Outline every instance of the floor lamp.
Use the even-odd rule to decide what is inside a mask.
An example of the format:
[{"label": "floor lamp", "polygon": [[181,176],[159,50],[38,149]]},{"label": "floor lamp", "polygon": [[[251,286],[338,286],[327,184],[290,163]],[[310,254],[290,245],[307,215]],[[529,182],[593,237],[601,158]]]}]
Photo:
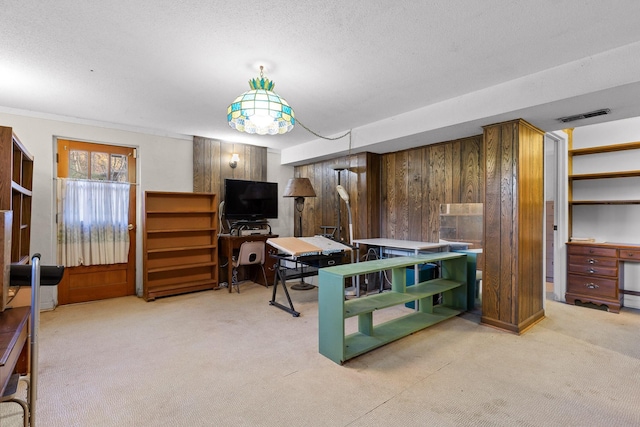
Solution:
[{"label": "floor lamp", "polygon": [[[345,203],[347,207],[348,213],[349,235],[349,245],[353,245],[353,227],[352,214],[350,204],[350,199],[348,194],[346,190],[342,185],[338,184],[336,189],[340,197]],[[356,281],[352,287],[345,289],[345,295],[355,295],[359,297],[359,276],[355,276],[357,277],[351,279]],[[351,263],[355,262],[354,261],[354,250],[351,250]]]},{"label": "floor lamp", "polygon": [[[316,197],[315,192],[308,178],[290,178],[284,191],[283,197],[294,197],[295,201],[296,211],[298,212],[299,228],[299,237],[302,236],[302,212],[304,208],[304,201],[305,197]],[[305,290],[314,289],[313,285],[304,282],[303,277],[300,282],[291,286],[292,289],[299,290]]]},{"label": "floor lamp", "polygon": [[345,201],[347,207],[348,213],[349,235],[349,245],[353,245],[353,226],[351,209],[350,204],[350,200],[349,196],[347,192],[342,185],[337,185],[336,189],[341,199]]}]

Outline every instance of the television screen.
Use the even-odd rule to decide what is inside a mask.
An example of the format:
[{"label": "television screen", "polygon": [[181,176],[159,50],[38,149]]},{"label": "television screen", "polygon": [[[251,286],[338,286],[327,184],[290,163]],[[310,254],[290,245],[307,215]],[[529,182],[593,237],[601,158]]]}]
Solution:
[{"label": "television screen", "polygon": [[278,187],[277,183],[231,179],[225,179],[225,196],[224,213],[227,219],[244,220],[253,220],[273,218],[278,218]]}]

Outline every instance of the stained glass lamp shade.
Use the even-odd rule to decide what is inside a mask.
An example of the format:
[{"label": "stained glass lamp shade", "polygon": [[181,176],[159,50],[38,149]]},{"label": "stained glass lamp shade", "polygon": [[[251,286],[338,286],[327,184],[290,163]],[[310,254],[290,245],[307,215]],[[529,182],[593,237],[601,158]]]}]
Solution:
[{"label": "stained glass lamp shade", "polygon": [[253,134],[266,135],[284,134],[292,130],[295,124],[295,115],[293,110],[285,100],[273,92],[274,82],[264,78],[261,67],[260,77],[249,81],[250,90],[237,97],[228,108],[227,120],[230,126],[239,131]]}]

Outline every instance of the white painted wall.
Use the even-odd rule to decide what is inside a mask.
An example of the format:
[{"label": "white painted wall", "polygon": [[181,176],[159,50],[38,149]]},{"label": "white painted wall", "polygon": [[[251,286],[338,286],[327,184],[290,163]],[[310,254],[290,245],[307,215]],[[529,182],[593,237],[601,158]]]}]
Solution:
[{"label": "white painted wall", "polygon": [[[290,237],[294,235],[294,202],[293,198],[286,198],[282,197],[279,199],[278,214],[278,218],[269,220],[271,227],[273,233],[283,237]],[[279,194],[282,195],[289,178],[293,178],[294,174],[294,166],[281,166],[281,156],[280,151],[269,149],[267,153],[267,181],[272,182],[277,182]]]},{"label": "white painted wall", "polygon": [[[34,158],[31,252],[41,254],[41,265],[56,265],[56,243],[54,178],[56,173],[54,159],[56,137],[116,145],[135,147],[138,155],[137,168],[138,179],[137,194],[137,245],[136,288],[140,296],[142,289],[142,236],[141,203],[145,191],[178,191],[189,192],[193,190],[193,144],[191,136],[171,136],[155,135],[128,130],[113,129],[89,124],[72,123],[48,118],[36,118],[0,112],[0,125],[12,127],[15,133]],[[268,181],[279,183],[279,192],[283,191],[289,177],[293,177],[293,167],[280,165],[280,152],[269,150],[267,158]],[[293,236],[293,200],[283,198],[279,207],[279,218],[271,221],[273,232],[285,236]],[[42,288],[41,297],[41,309],[51,309],[57,305],[57,288]]]},{"label": "white painted wall", "polygon": [[[579,237],[592,237],[600,241],[640,244],[640,205],[606,205],[584,206],[580,205],[573,208],[573,235]],[[578,128],[574,129],[573,148],[581,148],[640,141],[640,117]],[[573,196],[574,200],[599,198],[606,199],[640,199],[640,178],[626,178],[591,181],[580,181],[575,183]],[[573,159],[573,174],[630,170],[638,170],[640,166],[640,150],[598,154],[591,156],[578,156]],[[626,289],[640,291],[640,263],[624,263],[624,283]],[[624,306],[640,308],[640,297],[625,295]]]}]

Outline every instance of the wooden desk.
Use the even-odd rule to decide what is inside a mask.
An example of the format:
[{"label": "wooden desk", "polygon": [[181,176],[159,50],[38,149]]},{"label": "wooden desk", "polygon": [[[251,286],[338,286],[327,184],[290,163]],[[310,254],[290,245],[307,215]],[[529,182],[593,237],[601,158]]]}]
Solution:
[{"label": "wooden desk", "polygon": [[30,307],[19,307],[5,310],[0,315],[0,395],[2,395],[9,379],[14,372],[22,354],[26,360],[28,349],[27,341],[28,333],[28,321],[30,313]]},{"label": "wooden desk", "polygon": [[567,290],[565,296],[567,303],[574,304],[577,300],[581,302],[607,306],[609,311],[618,313],[623,304],[623,294],[640,296],[640,292],[624,289],[624,271],[623,266],[625,262],[640,262],[640,245],[624,243],[595,243],[567,242]]},{"label": "wooden desk", "polygon": [[[219,236],[219,259],[220,271],[219,284],[226,280],[229,292],[232,292],[231,280],[233,272],[233,266],[231,260],[233,256],[238,254],[241,244],[247,241],[268,241],[266,239],[278,237],[277,235],[260,235],[234,236],[226,234]],[[265,270],[267,278],[267,283],[256,282],[266,286],[275,279],[275,264],[278,262],[269,255],[278,252],[274,249],[267,245],[265,249]],[[221,267],[226,263],[226,268]]]},{"label": "wooden desk", "polygon": [[352,241],[358,248],[362,245],[373,246],[383,249],[396,249],[408,252],[413,252],[413,256],[418,256],[420,252],[425,251],[433,252],[436,251],[441,251],[449,246],[449,243],[420,242],[396,239],[378,238],[372,238],[368,239],[359,239]]},{"label": "wooden desk", "polygon": [[[385,252],[394,251],[399,251],[404,255],[410,255],[417,256],[422,252],[440,252],[445,250],[449,247],[449,243],[422,242],[397,239],[379,238],[371,238],[367,239],[361,239],[353,240],[357,250],[357,259],[359,262],[360,254],[360,246],[363,245],[375,247],[379,248],[378,257],[380,259],[385,258]],[[419,265],[414,265],[414,276],[416,285],[419,281]],[[356,296],[360,298],[360,288],[359,277],[356,277]],[[379,291],[382,292],[384,287],[383,281],[381,279]]]}]

